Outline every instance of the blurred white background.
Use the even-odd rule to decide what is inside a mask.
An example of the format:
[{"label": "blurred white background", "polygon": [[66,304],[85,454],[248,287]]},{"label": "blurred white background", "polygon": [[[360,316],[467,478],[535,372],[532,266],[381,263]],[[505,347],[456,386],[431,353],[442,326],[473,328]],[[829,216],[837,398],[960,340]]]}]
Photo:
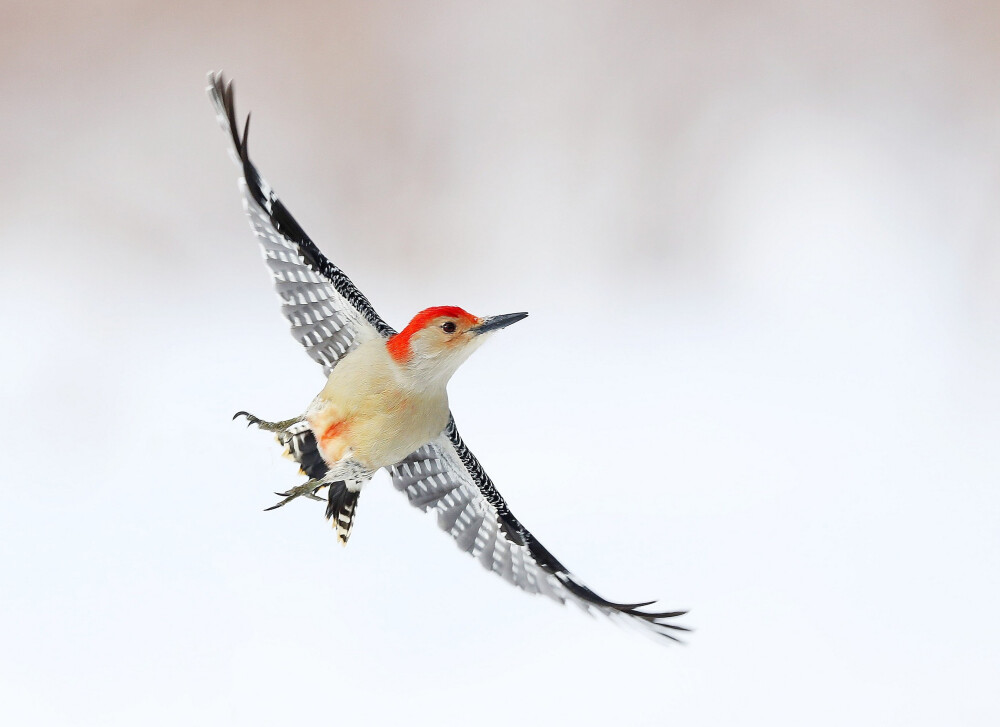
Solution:
[{"label": "blurred white background", "polygon": [[[0,278],[3,471],[0,513],[0,722],[11,725],[269,725],[278,724],[997,725],[1000,666],[1000,375],[1000,5],[991,1],[826,2],[289,2],[4,2],[0,40]],[[528,309],[532,316],[481,350],[452,381],[452,404],[464,435],[526,526],[602,595],[691,609],[689,645],[670,649],[520,592],[483,571],[380,476],[366,491],[349,548],[339,547],[314,502],[262,513],[297,478],[270,438],[229,421],[238,408],[275,418],[296,415],[322,385],[321,373],[289,336],[239,204],[235,171],[204,92],[206,71],[222,68],[235,80],[239,111],[254,110],[250,152],[304,227],[397,327],[426,305],[457,304],[481,314]]]}]

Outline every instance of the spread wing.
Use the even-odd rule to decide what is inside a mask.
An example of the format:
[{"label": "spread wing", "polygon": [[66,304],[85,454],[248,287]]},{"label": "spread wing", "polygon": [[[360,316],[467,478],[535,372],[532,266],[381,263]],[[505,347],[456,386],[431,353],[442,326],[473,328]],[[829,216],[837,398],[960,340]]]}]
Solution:
[{"label": "spread wing", "polygon": [[306,349],[311,358],[320,363],[327,375],[340,359],[360,341],[373,335],[388,337],[396,333],[377,313],[369,301],[340,269],[322,254],[281,202],[250,160],[247,149],[248,117],[241,136],[236,119],[232,83],[226,81],[221,73],[211,73],[207,90],[222,126],[232,138],[234,158],[242,173],[239,183],[245,209],[282,303],[282,312],[291,324],[292,334]]},{"label": "spread wing", "polygon": [[628,604],[611,602],[599,596],[565,568],[513,515],[478,461],[464,443],[452,417],[444,432],[435,440],[419,449],[391,468],[391,477],[395,488],[406,493],[411,504],[425,511],[436,509],[439,526],[453,537],[461,549],[471,554],[487,569],[495,572],[516,586],[532,594],[540,593],[562,603],[569,601],[589,612],[599,612],[611,618],[678,642],[672,631],[689,630],[667,621],[686,612],[652,612],[641,610],[655,602]]}]

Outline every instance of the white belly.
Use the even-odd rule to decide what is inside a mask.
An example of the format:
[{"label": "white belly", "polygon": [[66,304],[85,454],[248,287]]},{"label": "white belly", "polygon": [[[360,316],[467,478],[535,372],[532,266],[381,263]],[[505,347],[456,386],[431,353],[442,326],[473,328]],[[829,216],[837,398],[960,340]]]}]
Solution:
[{"label": "white belly", "polygon": [[440,434],[448,422],[448,401],[444,385],[427,389],[415,389],[406,379],[405,374],[387,353],[382,340],[365,342],[345,357],[334,369],[321,393],[314,400],[307,413],[307,418],[317,440],[321,454],[329,466],[349,457],[372,471],[393,465]]}]

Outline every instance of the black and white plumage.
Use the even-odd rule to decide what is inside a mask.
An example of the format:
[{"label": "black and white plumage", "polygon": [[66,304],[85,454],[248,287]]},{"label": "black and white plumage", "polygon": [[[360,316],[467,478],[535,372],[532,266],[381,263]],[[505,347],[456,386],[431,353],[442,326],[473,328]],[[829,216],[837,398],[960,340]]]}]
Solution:
[{"label": "black and white plumage", "polygon": [[232,153],[242,172],[239,182],[245,210],[282,303],[282,312],[291,324],[292,334],[305,348],[311,358],[322,365],[325,375],[330,372],[340,358],[353,348],[362,335],[392,336],[395,332],[375,311],[372,305],[341,270],[324,256],[287,210],[250,160],[247,152],[248,114],[241,139],[236,120],[232,84],[225,82],[221,74],[210,74],[208,90],[220,122],[233,140]]},{"label": "black and white plumage", "polygon": [[685,611],[665,612],[648,612],[640,610],[654,602],[627,604],[611,602],[596,594],[565,568],[515,517],[478,461],[463,441],[452,418],[444,432],[434,441],[422,447],[390,469],[395,488],[406,493],[411,504],[425,511],[433,509],[437,512],[438,525],[455,539],[458,546],[478,560],[483,567],[496,573],[512,584],[532,594],[539,593],[563,603],[570,601],[587,611],[595,611],[677,641],[670,630],[688,630],[665,620],[683,615]]},{"label": "black and white plumage", "polygon": [[[411,504],[425,511],[436,510],[439,526],[453,537],[460,548],[473,556],[485,567],[527,592],[542,594],[562,603],[569,601],[587,611],[597,613],[677,642],[674,632],[688,630],[669,621],[684,611],[654,612],[642,610],[654,602],[626,604],[609,601],[596,594],[565,568],[514,516],[473,453],[465,446],[452,416],[441,434],[389,468],[394,486],[406,494]],[[232,87],[220,73],[209,74],[209,94],[222,125],[232,139],[235,159],[242,172],[239,182],[245,208],[282,302],[282,311],[292,326],[292,333],[327,375],[360,341],[375,336],[387,339],[396,334],[343,272],[320,252],[251,163],[247,149],[248,117],[241,136],[237,122]],[[279,433],[279,439],[310,478],[319,480],[327,470],[310,429],[300,422]],[[344,504],[344,490],[331,488],[329,508],[340,508],[350,524],[357,497]]]}]

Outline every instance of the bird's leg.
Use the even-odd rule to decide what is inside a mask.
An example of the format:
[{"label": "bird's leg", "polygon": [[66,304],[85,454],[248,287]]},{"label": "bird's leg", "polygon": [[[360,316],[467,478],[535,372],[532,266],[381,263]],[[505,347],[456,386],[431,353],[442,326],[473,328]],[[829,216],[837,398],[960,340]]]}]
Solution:
[{"label": "bird's leg", "polygon": [[276,422],[267,422],[245,411],[239,411],[233,417],[234,420],[241,416],[245,416],[247,420],[247,426],[256,425],[259,429],[279,433],[284,432],[289,427],[304,420],[302,416]]},{"label": "bird's leg", "polygon": [[310,479],[301,485],[292,488],[286,492],[275,492],[284,499],[272,506],[265,509],[265,511],[273,510],[284,505],[297,497],[304,496],[310,499],[322,501],[324,499],[315,495],[315,491],[330,484],[322,480]]}]

